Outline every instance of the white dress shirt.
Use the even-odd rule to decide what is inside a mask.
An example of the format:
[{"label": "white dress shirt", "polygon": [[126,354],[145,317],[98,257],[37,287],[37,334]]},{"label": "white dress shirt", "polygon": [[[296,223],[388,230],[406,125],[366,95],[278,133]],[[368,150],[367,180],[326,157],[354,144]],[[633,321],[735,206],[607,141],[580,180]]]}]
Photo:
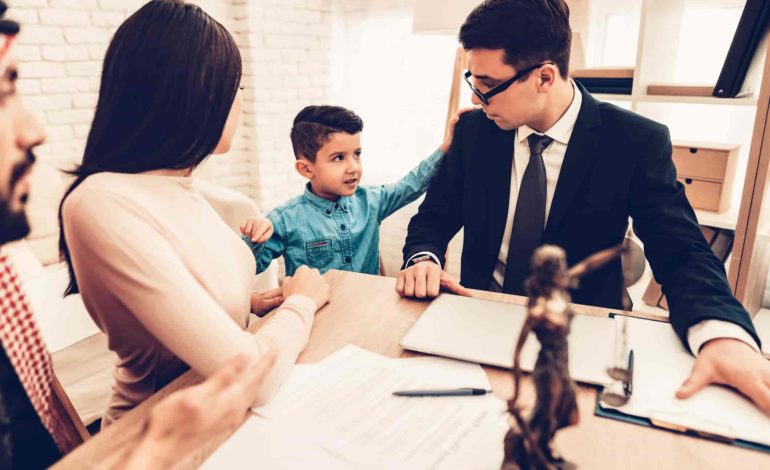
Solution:
[{"label": "white dress shirt", "polygon": [[[518,198],[518,193],[525,170],[529,162],[530,156],[528,137],[532,134],[544,135],[525,125],[515,130],[514,139],[514,157],[511,172],[511,182],[507,217],[505,228],[493,277],[491,289],[498,292],[502,291],[503,286],[513,221]],[[574,97],[570,106],[558,121],[544,134],[554,140],[542,153],[546,174],[546,208],[545,219],[547,221],[561,168],[566,152],[582,103],[582,95],[573,83]]]},{"label": "white dress shirt", "polygon": [[[491,290],[501,292],[503,287],[511,232],[520,185],[530,157],[530,151],[527,138],[534,133],[552,138],[553,142],[544,150],[542,155],[546,172],[546,221],[549,213],[562,165],[573,130],[578,117],[582,101],[582,95],[573,81],[574,97],[568,109],[556,123],[544,133],[540,133],[525,125],[515,130],[514,141],[514,155],[512,168],[508,210],[506,224],[492,281]],[[712,339],[723,338],[737,339],[746,343],[759,352],[758,346],[749,333],[736,324],[719,320],[705,320],[690,327],[688,331],[688,342],[693,353],[697,354],[703,344]],[[428,255],[438,263],[438,258],[432,253],[422,252],[415,254],[412,258],[422,255]]]}]

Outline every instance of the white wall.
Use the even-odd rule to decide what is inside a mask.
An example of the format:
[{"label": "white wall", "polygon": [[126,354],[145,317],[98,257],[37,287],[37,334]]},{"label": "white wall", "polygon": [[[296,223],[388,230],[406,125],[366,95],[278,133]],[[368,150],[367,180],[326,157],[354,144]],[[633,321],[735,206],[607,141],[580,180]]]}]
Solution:
[{"label": "white wall", "polygon": [[[429,155],[442,142],[457,43],[455,36],[423,35],[411,33],[414,0],[341,0],[336,2],[342,23],[333,36],[332,87],[330,94],[335,103],[351,108],[364,119],[364,128],[362,136],[364,171],[363,184],[378,184],[395,181]],[[381,252],[387,275],[394,275],[401,265],[401,252],[409,220],[416,211],[418,203],[414,203],[384,221],[381,232]],[[471,104],[466,92],[463,105]],[[451,257],[459,262],[459,252]],[[460,266],[454,263],[452,272]]]},{"label": "white wall", "polygon": [[236,29],[245,61],[245,75],[244,80],[246,104],[239,136],[240,142],[234,150],[243,153],[252,161],[247,193],[254,196],[263,210],[271,209],[302,191],[304,182],[293,170],[294,160],[289,134],[293,118],[304,107],[311,104],[322,104],[327,101],[333,24],[332,0],[241,0],[235,7],[238,24]]}]

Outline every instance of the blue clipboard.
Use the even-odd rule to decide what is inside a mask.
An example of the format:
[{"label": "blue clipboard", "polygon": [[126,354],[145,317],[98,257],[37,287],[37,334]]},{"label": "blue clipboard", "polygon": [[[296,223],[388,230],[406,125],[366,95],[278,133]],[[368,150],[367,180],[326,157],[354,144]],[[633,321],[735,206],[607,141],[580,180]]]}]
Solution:
[{"label": "blue clipboard", "polygon": [[617,410],[608,408],[603,408],[600,404],[600,396],[598,393],[594,412],[595,416],[622,421],[628,423],[667,431],[678,434],[684,434],[690,436],[728,444],[748,449],[766,453],[770,453],[770,446],[741,439],[733,439],[711,433],[707,433],[691,429],[685,429],[677,425],[668,426],[663,423],[654,423],[648,418],[627,414]]},{"label": "blue clipboard", "polygon": [[[685,424],[675,423],[669,423],[659,419],[627,413],[616,408],[602,405],[602,393],[597,393],[594,415],[617,420],[632,424],[654,428],[671,432],[728,444],[765,453],[770,453],[770,445],[766,444],[719,434],[714,432],[709,432],[689,427]],[[633,385],[634,375],[633,362],[630,357],[629,366],[630,374],[625,378]],[[641,322],[645,325],[651,325],[665,323],[652,320],[631,319],[627,321]],[[663,340],[660,344],[677,344],[679,340],[666,328],[667,334],[672,336],[667,343]],[[626,390],[629,397],[632,393],[630,385]],[[621,315],[611,313],[610,318],[616,318]],[[627,343],[627,347],[631,349],[631,356],[633,356],[633,348]],[[626,331],[622,331],[624,336]],[[637,349],[640,344],[636,344]]]}]

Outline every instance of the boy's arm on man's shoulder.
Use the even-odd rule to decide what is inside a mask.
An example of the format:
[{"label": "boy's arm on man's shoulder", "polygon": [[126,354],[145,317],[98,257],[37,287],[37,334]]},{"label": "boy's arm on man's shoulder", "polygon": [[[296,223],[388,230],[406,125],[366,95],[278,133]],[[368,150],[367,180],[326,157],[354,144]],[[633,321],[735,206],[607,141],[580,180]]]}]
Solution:
[{"label": "boy's arm on man's shoulder", "polygon": [[241,237],[247,244],[254,255],[257,264],[256,271],[258,273],[265,271],[270,265],[273,259],[283,256],[286,249],[286,239],[287,235],[286,226],[283,216],[279,210],[272,210],[266,217],[273,223],[274,229],[273,236],[263,243],[255,243],[246,235]]},{"label": "boy's arm on man's shoulder", "polygon": [[463,224],[462,200],[465,189],[464,184],[465,169],[463,162],[463,148],[465,144],[465,134],[476,131],[465,127],[469,117],[463,117],[459,121],[448,153],[439,166],[438,172],[430,184],[425,197],[418,210],[409,223],[407,236],[403,250],[405,268],[409,261],[421,255],[431,254],[438,260],[438,264],[443,266],[445,252],[449,241],[459,230]]},{"label": "boy's arm on man's shoulder", "polygon": [[401,208],[414,201],[426,192],[434,176],[438,173],[445,154],[438,148],[427,158],[420,162],[421,163],[398,181],[394,183],[383,185],[377,188],[380,194],[379,213],[379,220],[382,220]]}]

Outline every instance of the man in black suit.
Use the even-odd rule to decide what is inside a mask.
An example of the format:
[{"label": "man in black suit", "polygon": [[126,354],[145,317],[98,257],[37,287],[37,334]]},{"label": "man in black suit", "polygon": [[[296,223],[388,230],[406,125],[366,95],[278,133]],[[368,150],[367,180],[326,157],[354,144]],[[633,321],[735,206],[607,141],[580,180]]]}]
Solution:
[{"label": "man in black suit", "polygon": [[[569,10],[563,0],[486,0],[471,13],[460,30],[460,41],[468,52],[469,70],[465,77],[474,92],[473,101],[483,109],[464,115],[457,125],[451,149],[411,224],[404,249],[405,264],[396,284],[400,295],[424,298],[437,296],[440,286],[457,293],[465,287],[522,294],[532,251],[544,242],[564,247],[570,265],[593,253],[623,242],[630,216],[655,275],[667,297],[672,325],[686,347],[698,356],[693,372],[677,394],[685,399],[709,383],[724,383],[738,388],[770,415],[770,363],[759,354],[759,340],[748,314],[731,293],[722,263],[714,256],[701,233],[694,213],[676,177],[667,127],[597,99],[567,77],[570,46]],[[619,308],[624,290],[620,260],[583,278],[572,299],[577,303]],[[461,228],[465,228],[460,285],[441,269],[447,243]]]}]

